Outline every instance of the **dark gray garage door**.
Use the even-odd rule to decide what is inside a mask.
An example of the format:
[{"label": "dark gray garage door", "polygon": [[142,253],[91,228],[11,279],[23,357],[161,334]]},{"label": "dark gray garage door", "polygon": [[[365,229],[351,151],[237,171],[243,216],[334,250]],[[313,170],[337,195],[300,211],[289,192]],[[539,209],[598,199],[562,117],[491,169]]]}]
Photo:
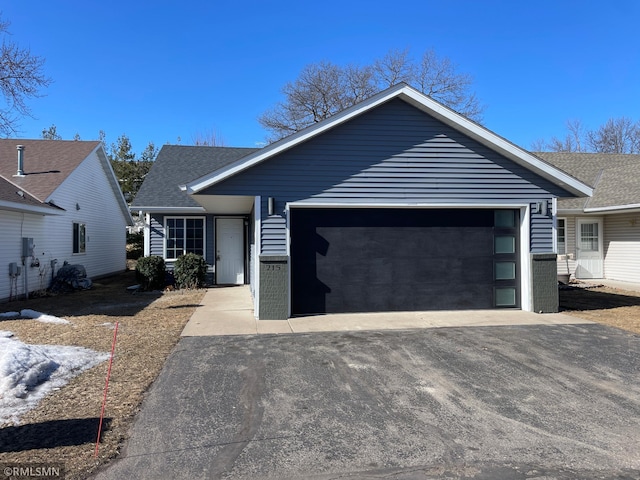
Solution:
[{"label": "dark gray garage door", "polygon": [[518,277],[518,216],[516,210],[467,209],[312,209],[298,208],[291,210],[290,232],[291,236],[292,309],[293,315],[322,313],[480,309],[519,306]]}]

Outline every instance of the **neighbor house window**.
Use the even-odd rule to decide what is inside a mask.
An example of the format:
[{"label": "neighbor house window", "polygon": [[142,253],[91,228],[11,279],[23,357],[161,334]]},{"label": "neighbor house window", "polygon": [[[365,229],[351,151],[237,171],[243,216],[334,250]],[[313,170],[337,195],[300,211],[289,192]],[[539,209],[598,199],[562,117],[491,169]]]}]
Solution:
[{"label": "neighbor house window", "polygon": [[566,219],[561,218],[557,220],[557,254],[566,254]]},{"label": "neighbor house window", "polygon": [[166,259],[176,259],[182,255],[188,253],[192,253],[204,256],[205,234],[205,222],[204,218],[191,218],[187,217],[183,218],[174,217],[166,218],[165,228],[166,236]]},{"label": "neighbor house window", "polygon": [[86,228],[85,224],[81,223],[77,223],[73,222],[73,254],[80,254],[85,253],[86,249]]}]

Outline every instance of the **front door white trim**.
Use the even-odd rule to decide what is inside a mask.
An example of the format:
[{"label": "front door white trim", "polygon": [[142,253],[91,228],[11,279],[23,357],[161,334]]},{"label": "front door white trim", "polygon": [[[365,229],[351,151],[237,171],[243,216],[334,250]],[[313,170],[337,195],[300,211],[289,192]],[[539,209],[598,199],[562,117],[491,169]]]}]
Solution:
[{"label": "front door white trim", "polygon": [[[603,221],[602,217],[576,217],[576,261],[575,278],[579,279],[600,278],[604,278],[603,245]],[[591,234],[582,241],[581,234],[584,226],[595,225],[591,230]]]},{"label": "front door white trim", "polygon": [[215,220],[216,234],[216,284],[241,285],[245,283],[245,259],[244,218],[217,217]]}]

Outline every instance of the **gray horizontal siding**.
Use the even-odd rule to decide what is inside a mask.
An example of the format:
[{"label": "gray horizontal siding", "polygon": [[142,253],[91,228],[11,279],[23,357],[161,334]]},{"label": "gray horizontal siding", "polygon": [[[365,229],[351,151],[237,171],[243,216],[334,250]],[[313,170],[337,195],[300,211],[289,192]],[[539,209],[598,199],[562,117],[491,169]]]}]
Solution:
[{"label": "gray horizontal siding", "polygon": [[[553,238],[553,220],[550,214],[544,216],[538,213],[531,213],[530,232],[530,249],[531,253],[548,253],[554,251]],[[551,212],[552,207],[551,202],[547,202],[547,211]],[[536,208],[532,208],[531,211],[535,212]]]},{"label": "gray horizontal siding", "polygon": [[[286,202],[349,203],[365,204],[370,203],[445,203],[463,206],[481,203],[528,203],[567,195],[564,191],[542,178],[400,100],[396,99],[212,187],[203,193],[238,195],[261,195],[263,200],[262,211],[262,253],[286,253],[286,224],[283,211]],[[532,251],[552,251],[550,219],[532,217]],[[266,210],[267,196],[276,198],[278,215],[269,217]]]}]

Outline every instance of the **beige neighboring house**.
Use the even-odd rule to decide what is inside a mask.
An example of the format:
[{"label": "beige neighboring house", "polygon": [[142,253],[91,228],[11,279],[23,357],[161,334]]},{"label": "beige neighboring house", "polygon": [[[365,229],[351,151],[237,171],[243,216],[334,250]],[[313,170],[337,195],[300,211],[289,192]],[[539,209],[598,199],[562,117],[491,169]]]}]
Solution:
[{"label": "beige neighboring house", "polygon": [[540,157],[565,171],[593,188],[593,197],[582,198],[559,199],[557,203],[557,229],[558,275],[568,274],[577,279],[605,279],[630,282],[640,282],[640,155],[632,154],[556,153],[535,153]]},{"label": "beige neighboring house", "polygon": [[48,287],[54,274],[65,262],[84,265],[88,277],[93,278],[123,271],[126,267],[126,227],[132,224],[131,216],[101,142],[88,141],[0,139],[0,301],[22,296]]}]

